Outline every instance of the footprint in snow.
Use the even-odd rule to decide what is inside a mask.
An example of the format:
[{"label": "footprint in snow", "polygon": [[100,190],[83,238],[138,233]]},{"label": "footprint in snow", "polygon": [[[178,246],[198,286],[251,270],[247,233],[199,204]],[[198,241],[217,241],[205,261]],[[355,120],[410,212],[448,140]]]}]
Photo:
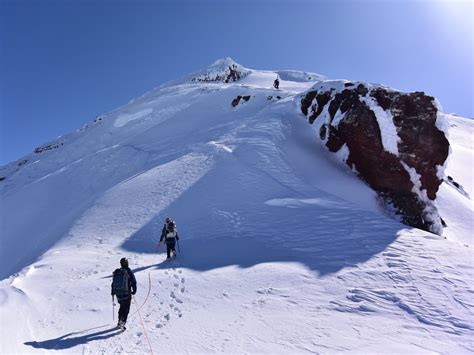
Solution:
[{"label": "footprint in snow", "polygon": [[181,304],[184,302],[181,299],[177,298],[177,297],[173,291],[171,292],[170,293],[170,297],[176,301],[176,302]]},{"label": "footprint in snow", "polygon": [[180,318],[182,317],[182,313],[180,309],[176,306],[175,305],[174,310],[175,312],[178,317]]}]

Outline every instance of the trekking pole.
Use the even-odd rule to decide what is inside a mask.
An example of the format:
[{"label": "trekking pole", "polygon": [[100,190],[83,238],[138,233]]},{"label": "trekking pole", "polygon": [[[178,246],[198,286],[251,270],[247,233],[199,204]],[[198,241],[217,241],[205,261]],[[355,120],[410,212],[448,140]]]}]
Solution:
[{"label": "trekking pole", "polygon": [[177,239],[177,245],[179,254],[180,252],[180,250],[179,239]]},{"label": "trekking pole", "polygon": [[112,294],[112,298],[113,312],[113,321],[114,323],[114,318],[115,312],[114,308],[115,306],[114,297]]}]

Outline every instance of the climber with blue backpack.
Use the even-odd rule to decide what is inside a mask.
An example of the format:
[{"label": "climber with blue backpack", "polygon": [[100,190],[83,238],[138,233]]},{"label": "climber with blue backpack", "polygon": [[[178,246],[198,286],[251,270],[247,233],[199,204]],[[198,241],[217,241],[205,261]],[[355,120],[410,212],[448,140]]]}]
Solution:
[{"label": "climber with blue backpack", "polygon": [[171,218],[167,217],[164,224],[158,246],[164,241],[167,247],[167,259],[171,259],[171,251],[176,258],[176,249],[175,251],[176,242],[179,238],[177,231],[175,222]]},{"label": "climber with blue backpack", "polygon": [[115,294],[120,306],[118,313],[118,322],[117,326],[123,330],[127,329],[125,326],[130,308],[132,297],[136,293],[137,289],[136,279],[133,273],[129,267],[128,261],[126,258],[122,258],[120,261],[121,268],[117,269],[113,272],[113,279],[111,287],[112,301]]}]

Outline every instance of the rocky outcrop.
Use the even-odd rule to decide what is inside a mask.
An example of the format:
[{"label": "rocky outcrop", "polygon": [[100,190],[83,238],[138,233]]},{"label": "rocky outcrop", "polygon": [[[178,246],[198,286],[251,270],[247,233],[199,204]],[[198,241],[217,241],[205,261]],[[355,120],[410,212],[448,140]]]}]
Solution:
[{"label": "rocky outcrop", "polygon": [[469,193],[465,190],[463,186],[454,180],[453,177],[449,176],[446,177],[448,178],[444,180],[447,184],[451,186],[462,195],[470,199],[470,197]]},{"label": "rocky outcrop", "polygon": [[56,143],[52,144],[48,144],[38,147],[34,149],[34,153],[42,153],[42,152],[50,150],[59,148],[61,146],[65,144],[63,143]]},{"label": "rocky outcrop", "polygon": [[282,99],[282,97],[278,95],[276,96],[269,95],[268,97],[267,95],[267,100],[272,101],[278,100]]},{"label": "rocky outcrop", "polygon": [[244,96],[238,95],[237,97],[232,100],[231,104],[234,108],[235,107],[239,104],[241,99],[247,102],[250,100],[251,96],[249,95]]},{"label": "rocky outcrop", "polygon": [[342,81],[327,81],[317,84],[301,97],[301,110],[311,124],[316,126],[320,139],[331,152],[338,153],[346,164],[350,167],[378,193],[381,202],[395,212],[405,224],[440,234],[444,223],[439,215],[433,202],[439,187],[443,180],[443,168],[449,153],[449,145],[442,123],[443,117],[439,114],[436,100],[422,92],[404,93],[380,86]]},{"label": "rocky outcrop", "polygon": [[28,162],[28,160],[26,159],[21,159],[20,161],[14,162],[3,167],[0,167],[0,170],[2,174],[2,176],[0,176],[0,182],[5,180],[6,179],[14,173],[19,171],[21,167],[25,166]]},{"label": "rocky outcrop", "polygon": [[104,117],[99,115],[100,116],[96,116],[93,120],[92,123],[85,123],[78,131],[80,132],[88,130],[90,127],[98,124],[102,123],[104,119]]}]

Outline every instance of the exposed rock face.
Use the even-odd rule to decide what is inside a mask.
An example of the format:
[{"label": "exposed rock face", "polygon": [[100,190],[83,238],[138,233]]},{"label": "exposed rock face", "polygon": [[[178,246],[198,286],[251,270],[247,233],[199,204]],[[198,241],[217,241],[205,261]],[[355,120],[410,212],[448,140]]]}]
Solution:
[{"label": "exposed rock face", "polygon": [[249,95],[244,96],[238,95],[237,97],[232,100],[231,104],[234,108],[235,107],[239,104],[241,99],[242,99],[247,102],[248,101],[250,100],[251,96]]},{"label": "exposed rock face", "polygon": [[65,144],[63,143],[55,143],[53,144],[48,144],[35,148],[34,153],[41,153],[45,151],[54,149],[58,148],[63,145]]},{"label": "exposed rock face", "polygon": [[282,99],[282,97],[278,95],[276,96],[269,95],[268,97],[267,95],[267,100],[271,101],[278,100]]},{"label": "exposed rock face", "polygon": [[301,98],[301,110],[311,124],[315,123],[319,131],[319,137],[330,152],[338,152],[346,164],[350,167],[377,192],[383,203],[392,206],[405,224],[440,234],[444,223],[438,213],[433,202],[439,187],[443,180],[442,170],[449,153],[449,143],[440,127],[442,118],[439,114],[435,99],[421,92],[403,93],[380,86],[340,81],[327,81],[316,85]]}]

